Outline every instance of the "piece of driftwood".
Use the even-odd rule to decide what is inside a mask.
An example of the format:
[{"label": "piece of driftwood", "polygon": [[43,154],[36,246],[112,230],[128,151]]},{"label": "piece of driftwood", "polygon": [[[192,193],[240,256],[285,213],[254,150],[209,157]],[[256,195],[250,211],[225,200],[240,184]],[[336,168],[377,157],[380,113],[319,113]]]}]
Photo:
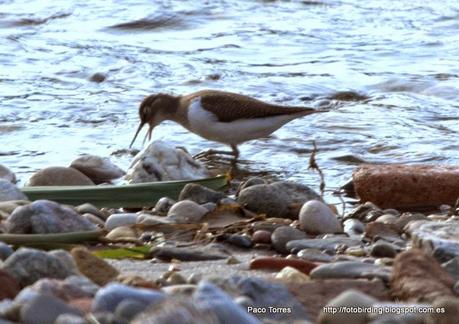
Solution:
[{"label": "piece of driftwood", "polygon": [[413,165],[392,164],[388,165],[363,165],[357,168],[353,174],[353,183],[355,192],[362,202],[370,201],[382,208],[415,209],[424,209],[436,207],[442,204],[454,205],[459,196],[459,166],[427,165]]}]

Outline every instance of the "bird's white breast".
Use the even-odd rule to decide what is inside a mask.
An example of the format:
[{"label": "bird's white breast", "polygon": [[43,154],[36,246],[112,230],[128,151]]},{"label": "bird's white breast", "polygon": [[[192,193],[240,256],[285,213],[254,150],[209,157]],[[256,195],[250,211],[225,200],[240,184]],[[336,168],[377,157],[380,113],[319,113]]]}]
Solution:
[{"label": "bird's white breast", "polygon": [[290,114],[261,118],[241,119],[230,122],[219,122],[217,116],[203,108],[201,104],[201,98],[197,96],[191,103],[188,109],[188,115],[189,129],[193,132],[204,138],[215,141],[228,144],[238,144],[253,139],[266,137],[288,122],[300,116]]}]

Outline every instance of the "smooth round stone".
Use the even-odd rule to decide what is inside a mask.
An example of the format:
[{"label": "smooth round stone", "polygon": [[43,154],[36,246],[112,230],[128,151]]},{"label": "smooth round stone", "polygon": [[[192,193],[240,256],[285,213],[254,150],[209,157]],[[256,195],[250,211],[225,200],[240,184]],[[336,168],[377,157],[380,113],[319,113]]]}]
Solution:
[{"label": "smooth round stone", "polygon": [[106,80],[107,76],[107,75],[103,73],[98,72],[94,74],[88,79],[92,82],[99,83],[100,83]]},{"label": "smooth round stone", "polygon": [[320,265],[311,271],[310,276],[313,279],[330,279],[334,278],[338,279],[343,278],[365,278],[369,279],[376,278],[380,278],[384,281],[388,282],[390,275],[390,268],[383,267],[373,264],[369,263],[365,263],[358,261],[340,261],[327,264]]},{"label": "smooth round stone", "polygon": [[29,248],[20,248],[13,253],[3,264],[3,269],[12,275],[22,287],[30,285],[42,278],[50,278],[63,279],[74,274],[68,270],[68,269],[64,262],[63,262],[57,257],[43,251]]},{"label": "smooth round stone", "polygon": [[14,173],[8,168],[5,166],[0,164],[0,180],[5,180],[11,183],[16,183],[16,177]]},{"label": "smooth round stone", "polygon": [[105,228],[110,231],[117,227],[124,226],[132,225],[136,224],[138,216],[138,214],[132,213],[123,213],[119,214],[113,214],[107,218],[106,222],[105,223]]},{"label": "smooth round stone", "polygon": [[188,200],[184,200],[176,203],[171,207],[167,214],[167,218],[172,220],[179,224],[188,223],[199,223],[204,216],[209,212],[205,207],[203,207],[195,202]]},{"label": "smooth round stone", "polygon": [[383,212],[385,214],[390,214],[396,216],[400,216],[400,212],[398,210],[394,209],[384,209]]},{"label": "smooth round stone", "polygon": [[115,283],[111,283],[100,289],[94,298],[92,307],[92,311],[95,312],[103,311],[114,312],[120,302],[126,299],[130,299],[149,305],[163,301],[165,297],[164,293],[149,289],[139,288],[135,288],[121,284]]},{"label": "smooth round stone", "polygon": [[370,249],[370,255],[379,258],[385,258],[385,257],[389,258],[393,258],[397,255],[397,251],[395,246],[392,244],[380,241],[378,241],[372,245]]},{"label": "smooth round stone", "polygon": [[294,268],[289,266],[288,266],[286,267],[285,267],[275,275],[275,279],[277,279],[286,283],[292,283],[301,284],[309,281],[310,280],[308,276],[302,272],[301,272]]},{"label": "smooth round stone", "polygon": [[254,244],[270,244],[271,242],[271,232],[264,230],[256,230],[252,235],[252,240]]},{"label": "smooth round stone", "polygon": [[287,217],[289,210],[289,203],[288,205],[289,198],[287,194],[283,191],[270,185],[264,184],[260,184],[258,185],[254,185],[241,190],[237,198],[237,202],[242,206],[256,213],[262,214],[266,214],[267,217]]},{"label": "smooth round stone", "polygon": [[106,236],[107,239],[114,240],[133,239],[137,239],[137,235],[135,230],[127,226],[120,226],[122,227],[117,227],[109,232]]},{"label": "smooth round stone", "polygon": [[358,236],[364,233],[365,229],[365,226],[360,220],[356,219],[347,219],[343,224],[343,231],[350,236]]},{"label": "smooth round stone", "polygon": [[16,208],[6,221],[6,226],[8,233],[23,234],[36,234],[59,233],[96,230],[96,226],[84,218],[72,209],[58,204],[56,202],[45,200],[37,200],[28,205]]},{"label": "smooth round stone", "polygon": [[77,286],[89,296],[93,297],[97,292],[100,288],[100,287],[88,278],[82,275],[74,275],[67,277],[64,281],[70,285]]},{"label": "smooth round stone", "polygon": [[282,226],[275,229],[271,236],[271,240],[272,244],[276,251],[285,254],[290,253],[286,246],[288,242],[294,240],[298,240],[307,238],[307,234],[302,231],[289,226]]},{"label": "smooth round stone", "polygon": [[114,313],[116,317],[124,318],[125,319],[130,320],[134,318],[134,317],[145,310],[147,306],[144,302],[141,302],[134,299],[126,299],[124,300],[123,300],[118,304]]},{"label": "smooth round stone", "polygon": [[48,167],[37,172],[32,175],[28,180],[25,185],[28,186],[61,186],[94,185],[94,182],[88,177],[79,171],[73,168],[67,167]]},{"label": "smooth round stone", "polygon": [[242,191],[244,189],[254,185],[267,184],[267,182],[263,179],[259,177],[250,177],[250,178],[240,184],[237,191],[238,192]]},{"label": "smooth round stone", "polygon": [[358,257],[366,256],[366,250],[360,247],[349,247],[345,250],[345,254]]},{"label": "smooth round stone", "polygon": [[[341,307],[353,307],[357,308],[360,307],[364,308],[369,307],[376,303],[376,299],[357,290],[350,289],[342,293],[328,302],[324,309],[327,307],[332,307],[338,309]],[[317,321],[318,324],[342,324],[346,323],[359,324],[367,324],[370,315],[365,312],[341,312],[334,314],[322,310]]]},{"label": "smooth round stone", "polygon": [[302,229],[309,233],[317,234],[334,233],[339,233],[343,231],[341,224],[334,213],[333,213],[329,207],[320,201],[316,200],[312,200],[305,203],[302,207],[300,211],[299,218],[300,224]]},{"label": "smooth round stone", "polygon": [[166,216],[169,210],[176,202],[176,201],[170,198],[166,197],[161,197],[157,202],[154,208],[154,212],[159,215],[164,216]]},{"label": "smooth round stone", "polygon": [[82,215],[83,218],[89,221],[100,228],[104,228],[105,226],[105,222],[98,217],[94,215],[89,213],[86,213]]},{"label": "smooth round stone", "polygon": [[189,183],[183,188],[179,195],[179,200],[188,200],[196,202],[198,204],[204,204],[210,202],[217,203],[222,199],[226,197],[223,193],[213,190],[199,184]]},{"label": "smooth round stone", "polygon": [[1,201],[22,200],[28,200],[27,196],[22,193],[14,184],[7,180],[1,179],[0,180],[0,203]]},{"label": "smooth round stone", "polygon": [[0,260],[5,260],[11,255],[14,253],[14,250],[8,245],[3,242],[0,241]]},{"label": "smooth round stone", "polygon": [[249,237],[245,235],[236,234],[232,234],[227,237],[226,236],[225,242],[243,248],[250,248],[253,246],[253,242],[252,241]]},{"label": "smooth round stone", "polygon": [[98,156],[92,155],[84,155],[71,162],[71,167],[78,170],[84,174],[92,180],[96,184],[100,184],[106,182],[110,182],[111,180],[119,178],[125,175],[125,173],[122,169],[115,165],[107,158],[103,158]]},{"label": "smooth round stone", "polygon": [[96,216],[100,219],[104,221],[107,219],[107,215],[104,213],[99,209],[93,205],[89,203],[85,203],[75,207],[75,210],[80,214],[84,214],[88,213]]},{"label": "smooth round stone", "polygon": [[386,224],[394,224],[397,222],[398,218],[398,217],[392,214],[384,214],[380,216],[376,219],[376,222],[380,222]]},{"label": "smooth round stone", "polygon": [[72,314],[82,316],[84,314],[80,311],[67,305],[60,299],[50,295],[38,295],[33,298],[22,307],[20,313],[21,323],[28,324],[54,324],[59,315],[64,314]]}]

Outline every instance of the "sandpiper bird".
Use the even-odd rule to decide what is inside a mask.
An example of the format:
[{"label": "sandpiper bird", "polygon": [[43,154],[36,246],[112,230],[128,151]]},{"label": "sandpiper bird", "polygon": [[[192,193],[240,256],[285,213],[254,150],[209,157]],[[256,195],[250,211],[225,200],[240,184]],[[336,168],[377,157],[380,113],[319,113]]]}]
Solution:
[{"label": "sandpiper bird", "polygon": [[178,123],[190,131],[206,139],[230,145],[233,152],[225,152],[210,150],[206,153],[233,154],[236,160],[239,155],[238,144],[254,139],[266,137],[287,123],[297,118],[318,112],[324,112],[328,110],[316,110],[312,108],[300,107],[289,107],[268,103],[243,95],[228,92],[213,90],[204,90],[182,96],[175,96],[161,93],[148,96],[142,102],[139,108],[140,124],[130,145],[132,146],[144,125],[149,124],[149,129],[145,138],[151,139],[153,128],[165,120],[171,120]]}]

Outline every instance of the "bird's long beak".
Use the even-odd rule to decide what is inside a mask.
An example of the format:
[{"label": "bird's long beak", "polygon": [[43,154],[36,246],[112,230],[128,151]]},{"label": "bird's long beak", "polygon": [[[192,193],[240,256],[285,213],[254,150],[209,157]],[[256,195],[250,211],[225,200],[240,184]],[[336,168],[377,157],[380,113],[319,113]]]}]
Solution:
[{"label": "bird's long beak", "polygon": [[149,128],[147,132],[143,141],[142,145],[144,145],[148,137],[148,141],[152,140],[151,139],[153,130],[155,126],[152,123],[151,125],[150,123]]},{"label": "bird's long beak", "polygon": [[131,148],[135,141],[139,133],[143,127],[146,123],[144,122],[142,122],[140,123],[138,128],[130,145],[129,148]]}]

